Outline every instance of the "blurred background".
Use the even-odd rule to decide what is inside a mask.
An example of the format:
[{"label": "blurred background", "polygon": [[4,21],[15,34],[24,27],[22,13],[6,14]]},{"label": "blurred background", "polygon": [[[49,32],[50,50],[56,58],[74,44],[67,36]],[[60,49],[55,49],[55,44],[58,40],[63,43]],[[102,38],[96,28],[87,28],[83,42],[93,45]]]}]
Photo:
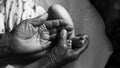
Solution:
[{"label": "blurred background", "polygon": [[90,1],[101,15],[105,23],[106,29],[106,33],[108,37],[112,43],[113,48],[114,52],[113,53],[109,59],[109,60],[106,65],[106,68],[120,68],[120,0],[90,0]]}]

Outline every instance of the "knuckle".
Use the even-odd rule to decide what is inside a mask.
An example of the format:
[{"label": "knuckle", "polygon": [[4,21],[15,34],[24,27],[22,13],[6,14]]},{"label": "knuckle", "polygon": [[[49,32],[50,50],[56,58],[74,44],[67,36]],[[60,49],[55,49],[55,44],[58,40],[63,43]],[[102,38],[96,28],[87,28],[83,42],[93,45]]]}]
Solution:
[{"label": "knuckle", "polygon": [[53,20],[52,25],[53,23],[53,27],[59,27],[60,25],[59,20]]},{"label": "knuckle", "polygon": [[61,19],[59,20],[60,26],[66,26],[68,22],[68,21]]},{"label": "knuckle", "polygon": [[47,29],[51,29],[53,25],[52,22],[53,21],[47,21],[44,23]]}]

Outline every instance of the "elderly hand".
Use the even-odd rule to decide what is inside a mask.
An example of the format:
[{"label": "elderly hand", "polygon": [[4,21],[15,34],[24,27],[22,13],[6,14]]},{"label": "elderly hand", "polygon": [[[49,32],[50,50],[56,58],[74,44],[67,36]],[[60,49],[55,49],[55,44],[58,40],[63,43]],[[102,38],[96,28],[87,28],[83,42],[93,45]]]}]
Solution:
[{"label": "elderly hand", "polygon": [[24,68],[57,68],[55,67],[59,68],[64,65],[76,60],[86,49],[88,46],[88,36],[86,34],[82,34],[76,37],[75,36],[72,40],[68,39],[67,41],[67,31],[64,29],[62,29],[61,33],[60,31],[60,36],[58,38],[58,42],[59,43],[55,44],[54,48],[50,49],[43,57],[42,55],[42,58],[37,61],[33,63],[23,67]]},{"label": "elderly hand", "polygon": [[[14,49],[13,47],[14,52],[21,53],[21,54],[26,53],[31,53],[40,51],[44,50],[49,47],[51,42],[50,40],[54,38],[58,35],[59,32],[60,34],[60,30],[64,28],[68,31],[68,35],[70,36],[74,35],[74,28],[72,20],[70,16],[66,10],[62,7],[58,5],[54,6],[51,6],[48,11],[48,14],[46,13],[41,16],[39,16],[35,18],[31,19],[27,19],[23,21],[18,25],[16,26],[15,27],[10,33],[12,37],[13,43],[13,45]],[[60,9],[55,9],[58,7]],[[65,15],[62,14],[63,11]]]},{"label": "elderly hand", "polygon": [[[82,34],[78,36],[75,36],[73,32],[74,32],[73,28],[74,29],[72,20],[67,12],[64,8],[59,5],[54,5],[56,6],[51,6],[48,11],[48,15],[49,14],[47,21],[48,20],[45,24],[50,24],[48,25],[51,27],[48,28],[50,32],[50,36],[54,36],[50,38],[52,38],[56,39],[52,41],[52,45],[53,44],[52,46],[54,46],[52,49],[48,50],[48,51],[42,58],[37,61],[26,66],[23,68],[48,68],[46,67],[51,68],[60,67],[66,64],[76,60],[82,53],[83,52],[86,50],[88,43],[88,38],[86,34]],[[61,25],[60,27],[61,31],[60,29],[61,32],[59,36],[59,28],[57,28],[55,27],[59,25],[57,24],[65,24],[67,23],[67,25],[66,26],[61,28]],[[63,21],[67,21],[66,22],[62,22],[57,19],[62,19]],[[56,8],[60,8],[61,9],[56,9]],[[62,29],[65,28],[66,28],[66,30]],[[72,36],[70,39],[70,35]],[[64,13],[61,12],[64,11]],[[54,25],[52,26],[49,25]],[[57,38],[56,36],[57,33]],[[69,41],[71,40],[72,42]]]},{"label": "elderly hand", "polygon": [[[47,13],[41,16],[39,16],[35,18],[31,19],[27,19],[23,21],[18,25],[9,33],[7,33],[11,36],[12,40],[12,45],[11,50],[16,54],[28,54],[32,53],[33,55],[31,57],[39,56],[40,58],[41,58],[40,60],[36,61],[36,62],[26,66],[25,64],[25,68],[35,68],[36,66],[41,67],[42,65],[40,64],[43,64],[43,67],[46,66],[54,67],[63,65],[73,61],[78,58],[83,51],[86,50],[88,43],[88,39],[87,35],[83,35],[77,36],[75,37],[74,33],[74,29],[72,20],[69,15],[65,9],[58,5],[57,6],[57,7],[52,6],[48,11],[48,15]],[[58,7],[61,8],[65,13],[67,15],[63,15],[60,10],[61,9],[54,9]],[[54,47],[50,49],[46,49],[51,46]],[[39,53],[37,52],[41,52],[37,55],[34,54],[35,53]],[[62,63],[67,60],[69,60],[63,64],[60,63]],[[47,62],[42,62],[42,61],[46,61]],[[43,57],[40,57],[40,56],[43,56]],[[71,40],[72,42],[69,41]],[[63,56],[65,57],[60,57]]]},{"label": "elderly hand", "polygon": [[60,28],[64,28],[70,31],[74,28],[70,27],[67,27],[68,22],[64,20],[60,19],[46,21],[47,17],[47,14],[43,15],[43,16],[32,19],[29,19],[25,20],[22,22],[17,26],[13,30],[11,33],[13,38],[13,42],[14,46],[13,45],[15,52],[20,53],[29,53],[34,52],[41,51],[49,47],[51,43],[51,41],[50,40],[56,37],[58,32],[62,29]]}]

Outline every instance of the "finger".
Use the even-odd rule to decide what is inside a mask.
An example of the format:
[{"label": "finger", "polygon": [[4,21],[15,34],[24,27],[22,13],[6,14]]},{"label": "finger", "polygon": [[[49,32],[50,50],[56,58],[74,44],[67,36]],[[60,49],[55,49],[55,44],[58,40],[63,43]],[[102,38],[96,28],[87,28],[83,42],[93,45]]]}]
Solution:
[{"label": "finger", "polygon": [[47,20],[48,16],[48,14],[46,13],[41,16],[39,16],[35,18],[31,19],[27,19],[28,21],[29,24],[30,22],[33,26],[37,27],[35,26],[40,26],[41,25]]},{"label": "finger", "polygon": [[73,22],[71,17],[65,8],[58,4],[54,4],[56,5],[52,5],[49,9],[48,11],[49,17],[48,15],[48,20],[61,19],[66,20],[64,21],[69,21],[66,23],[72,26],[73,26]]},{"label": "finger", "polygon": [[64,28],[60,33],[60,41],[59,42],[60,46],[65,47],[67,47],[67,32]]},{"label": "finger", "polygon": [[[88,39],[88,36],[86,34],[82,34],[81,37],[79,38],[79,41],[76,42],[75,40],[72,41],[73,46],[76,46],[76,48],[73,48],[73,50],[74,52],[73,52],[73,55],[75,55],[78,56],[81,55],[87,48],[89,43],[89,39]],[[75,42],[74,45],[73,42]],[[76,44],[75,44],[76,43]]]},{"label": "finger", "polygon": [[46,28],[47,27],[43,24],[42,26],[38,27],[38,32],[41,38],[41,39],[48,40],[50,39],[49,32]]},{"label": "finger", "polygon": [[67,24],[67,22],[66,21],[61,19],[56,19],[58,20],[49,20],[45,22],[45,23],[47,29],[57,28],[62,26],[66,26]]},{"label": "finger", "polygon": [[[56,5],[52,5],[49,9],[48,11],[49,17],[48,15],[48,20],[61,19],[68,21],[67,24],[71,26],[72,26],[73,29],[74,29],[74,27],[72,19],[70,15],[65,8],[58,4],[54,4]],[[72,37],[75,36],[74,31],[74,30],[72,30]]]},{"label": "finger", "polygon": [[[49,31],[50,38],[51,40],[56,38],[57,36],[58,38],[59,32],[59,31],[63,29],[64,28],[56,29],[55,28],[50,30]],[[70,37],[72,34],[72,32],[70,32],[67,30],[68,39],[70,39]]]},{"label": "finger", "polygon": [[60,19],[56,19],[58,20],[50,20],[45,22],[45,25],[48,30],[55,29],[57,29],[57,31],[64,29],[63,28],[67,30],[69,32],[70,32],[74,29],[73,28],[72,26],[67,24],[68,22],[64,20]]},{"label": "finger", "polygon": [[85,40],[84,37],[85,34],[80,34],[76,36],[77,37],[72,38],[72,47],[73,49],[82,47],[83,44]]}]

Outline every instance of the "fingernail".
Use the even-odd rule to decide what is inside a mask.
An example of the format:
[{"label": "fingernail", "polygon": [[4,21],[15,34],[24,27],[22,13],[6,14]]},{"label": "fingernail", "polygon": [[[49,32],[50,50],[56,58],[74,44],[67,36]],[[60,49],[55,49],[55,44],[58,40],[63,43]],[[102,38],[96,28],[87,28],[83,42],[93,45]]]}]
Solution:
[{"label": "fingernail", "polygon": [[75,28],[72,26],[68,26],[64,28],[68,29],[67,30],[67,31],[71,31]]}]

